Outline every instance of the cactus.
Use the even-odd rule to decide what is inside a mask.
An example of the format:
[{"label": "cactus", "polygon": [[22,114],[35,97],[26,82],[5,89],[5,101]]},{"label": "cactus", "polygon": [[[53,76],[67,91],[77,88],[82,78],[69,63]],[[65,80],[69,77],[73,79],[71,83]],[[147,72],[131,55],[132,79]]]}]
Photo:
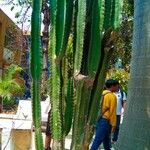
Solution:
[{"label": "cactus", "polygon": [[65,20],[66,14],[65,15],[66,11],[66,0],[58,0],[57,3],[57,7],[56,12],[57,10],[56,14],[57,12],[56,17],[56,42],[57,40],[56,49],[56,55],[59,55],[62,50],[64,36],[65,26],[65,22],[66,18]]},{"label": "cactus", "polygon": [[113,0],[112,7],[112,12],[111,21],[111,25],[114,29],[118,29],[120,25],[121,21],[121,13],[120,13],[122,8],[123,2],[124,1],[118,0]]},{"label": "cactus", "polygon": [[[93,133],[93,127],[96,121],[98,111],[100,102],[100,98],[108,64],[112,53],[113,53],[112,46],[117,37],[115,31],[119,26],[119,20],[121,1],[111,0],[64,0],[60,1],[56,0],[50,0],[51,23],[50,32],[50,41],[49,54],[51,70],[50,85],[50,93],[52,109],[51,118],[51,126],[53,139],[56,144],[53,149],[64,149],[63,141],[65,136],[69,133],[72,124],[72,128],[73,132],[71,149],[75,150],[88,149],[89,144]],[[69,36],[73,38],[71,41],[72,42],[70,52],[67,45],[70,39]]]},{"label": "cactus", "polygon": [[73,87],[74,89],[73,79],[70,79],[68,83],[68,86],[67,95],[65,99],[66,103],[65,116],[64,115],[65,122],[64,120],[65,124],[64,127],[65,131],[65,135],[69,135],[68,134],[70,131],[72,123],[72,118],[73,120],[72,116],[73,118],[73,94],[74,90]]},{"label": "cactus", "polygon": [[[70,32],[72,20],[72,15],[68,16],[69,10],[73,13],[72,8],[73,10],[73,0],[71,0],[65,1],[67,0],[60,1],[54,0],[56,1],[50,0],[51,21],[50,40],[50,44],[49,53],[51,69],[50,70],[51,74],[50,79],[50,93],[52,110],[51,117],[51,124],[52,134],[54,141],[56,145],[53,149],[63,149],[63,136],[69,132],[69,129],[67,128],[63,131],[64,125],[65,124],[70,124],[68,119],[64,119],[64,115],[65,117],[67,112],[72,110],[65,109],[65,104],[68,107],[67,103],[72,103],[67,99],[72,97],[72,85],[67,86],[67,84],[71,84],[73,82],[69,83],[68,80],[69,80],[67,67],[68,69],[68,62],[65,58],[67,54],[66,47],[67,47],[68,39]],[[66,19],[66,17],[69,17],[69,20]],[[66,104],[65,102],[66,99]]]},{"label": "cactus", "polygon": [[74,69],[74,75],[78,75],[80,71],[81,67],[82,56],[83,52],[84,34],[85,28],[86,10],[86,0],[78,0],[77,3],[76,12],[77,10],[76,26],[75,31],[76,29],[75,33],[76,31],[76,39],[75,43],[76,41],[75,46],[76,46],[75,51]]},{"label": "cactus", "polygon": [[36,149],[41,150],[43,149],[42,135],[41,128],[41,117],[40,100],[40,89],[41,73],[42,69],[41,71],[42,63],[41,65],[42,54],[40,44],[40,31],[41,21],[40,17],[41,9],[41,1],[39,0],[37,1],[33,0],[33,5],[32,18],[32,22],[31,39],[32,39],[31,46],[31,73],[33,81],[32,86],[32,107],[33,113],[32,111],[33,117],[33,124],[35,128],[35,135]]},{"label": "cactus", "polygon": [[91,28],[91,34],[89,50],[88,57],[88,73],[90,77],[94,77],[98,68],[98,65],[101,58],[101,42],[100,42],[102,38],[102,29],[103,25],[104,11],[104,4],[102,0],[94,0],[92,9],[92,13]]}]

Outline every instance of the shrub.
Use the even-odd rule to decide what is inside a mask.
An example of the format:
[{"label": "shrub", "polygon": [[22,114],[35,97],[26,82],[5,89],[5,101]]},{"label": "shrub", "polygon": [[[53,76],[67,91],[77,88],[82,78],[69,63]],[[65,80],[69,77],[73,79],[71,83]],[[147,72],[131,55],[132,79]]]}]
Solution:
[{"label": "shrub", "polygon": [[122,89],[127,93],[128,89],[129,74],[128,72],[122,69],[117,69],[119,70],[109,70],[109,72],[107,74],[107,79],[110,78],[118,80]]}]

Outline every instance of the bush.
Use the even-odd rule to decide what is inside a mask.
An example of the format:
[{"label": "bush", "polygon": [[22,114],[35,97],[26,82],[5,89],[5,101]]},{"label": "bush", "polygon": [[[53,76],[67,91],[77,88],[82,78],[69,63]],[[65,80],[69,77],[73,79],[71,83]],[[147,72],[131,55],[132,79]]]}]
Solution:
[{"label": "bush", "polygon": [[109,70],[109,72],[107,74],[107,79],[110,78],[118,80],[122,89],[123,89],[123,91],[127,93],[128,89],[129,74],[128,72],[122,69],[117,69],[119,70]]},{"label": "bush", "polygon": [[6,97],[4,98],[3,99],[3,103],[4,107],[13,106],[15,103],[15,99],[14,98],[10,98]]}]

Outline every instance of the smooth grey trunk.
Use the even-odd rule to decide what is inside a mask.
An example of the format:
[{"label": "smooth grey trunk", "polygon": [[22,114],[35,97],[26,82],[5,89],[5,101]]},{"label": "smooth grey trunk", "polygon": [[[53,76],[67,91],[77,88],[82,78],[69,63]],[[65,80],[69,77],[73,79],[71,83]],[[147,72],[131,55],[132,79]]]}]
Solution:
[{"label": "smooth grey trunk", "polygon": [[129,87],[128,98],[127,107],[122,127],[120,133],[118,144],[116,145],[116,149],[119,150],[149,150],[150,148],[150,0],[135,0],[134,3],[135,7],[134,11],[134,23],[133,44],[133,51],[131,65],[131,78],[129,83]]}]

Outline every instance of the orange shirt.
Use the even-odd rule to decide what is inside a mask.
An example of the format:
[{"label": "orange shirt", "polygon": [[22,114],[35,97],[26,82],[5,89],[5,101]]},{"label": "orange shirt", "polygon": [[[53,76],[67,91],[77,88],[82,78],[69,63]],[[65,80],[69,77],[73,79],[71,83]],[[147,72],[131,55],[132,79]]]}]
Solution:
[{"label": "orange shirt", "polygon": [[108,90],[104,90],[103,92],[104,98],[103,96],[102,109],[102,117],[108,119],[106,120],[110,120],[109,121],[113,128],[114,127],[116,126],[116,113],[117,99],[115,95],[110,91]]}]

